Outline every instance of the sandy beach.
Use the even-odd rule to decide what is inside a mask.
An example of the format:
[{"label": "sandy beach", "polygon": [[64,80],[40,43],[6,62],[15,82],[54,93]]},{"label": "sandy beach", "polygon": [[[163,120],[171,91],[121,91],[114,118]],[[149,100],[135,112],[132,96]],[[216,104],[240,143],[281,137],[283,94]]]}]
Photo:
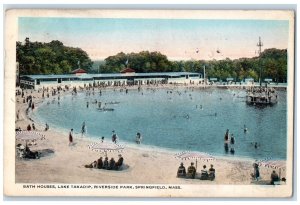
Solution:
[{"label": "sandy beach", "polygon": [[[252,183],[250,175],[253,171],[252,165],[254,160],[235,157],[228,158],[220,157],[216,157],[216,161],[206,162],[199,161],[197,171],[199,174],[204,164],[209,167],[212,163],[216,171],[216,177],[214,181],[201,180],[197,179],[184,179],[176,177],[176,172],[181,161],[175,158],[173,152],[161,149],[157,150],[151,149],[142,144],[139,146],[126,146],[122,154],[124,158],[124,163],[130,167],[122,171],[112,171],[100,169],[86,168],[84,166],[105,155],[88,149],[88,145],[92,143],[92,140],[75,133],[73,146],[69,146],[68,137],[68,133],[55,130],[50,126],[49,131],[44,131],[45,126],[38,122],[34,122],[37,129],[45,135],[46,140],[38,140],[36,145],[30,146],[31,150],[37,150],[50,149],[54,151],[52,155],[33,160],[21,159],[16,155],[16,183],[91,183],[95,184],[99,183],[120,184],[124,183],[153,184],[225,184],[248,185]],[[26,114],[27,103],[23,103],[21,96],[16,96],[16,111],[20,111],[19,118],[16,122],[16,127],[20,127],[22,130],[26,130],[27,125],[33,123]],[[27,95],[32,95],[36,108],[42,100],[42,92],[32,91],[27,90]],[[270,180],[271,169],[265,168],[260,168],[261,181],[266,181]],[[118,159],[118,152],[108,153],[108,157]],[[183,162],[187,169],[193,160],[187,161]],[[24,143],[24,141],[17,141],[16,143]],[[70,91],[63,94],[70,94]],[[285,176],[284,172],[281,176]]]}]

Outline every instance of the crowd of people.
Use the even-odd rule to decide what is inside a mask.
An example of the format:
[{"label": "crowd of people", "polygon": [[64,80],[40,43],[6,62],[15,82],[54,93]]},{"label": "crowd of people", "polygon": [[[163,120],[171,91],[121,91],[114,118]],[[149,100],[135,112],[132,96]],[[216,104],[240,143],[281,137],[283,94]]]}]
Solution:
[{"label": "crowd of people", "polygon": [[23,158],[32,159],[38,159],[39,157],[39,152],[37,151],[31,151],[27,143],[26,142],[25,148],[22,144],[18,144],[17,147],[18,152],[19,156],[19,157]]},{"label": "crowd of people", "polygon": [[85,165],[85,168],[94,168],[99,169],[114,170],[118,170],[122,169],[123,162],[124,160],[121,154],[119,154],[118,157],[119,157],[118,161],[115,161],[114,158],[112,158],[109,160],[108,161],[108,157],[105,157],[103,161],[103,157],[101,157],[93,162],[89,164]]},{"label": "crowd of people", "polygon": [[[181,163],[178,169],[177,173],[177,177],[182,178],[188,178],[195,179],[197,172],[193,162],[190,163],[192,164],[188,167],[187,172],[183,163]],[[201,171],[200,176],[200,180],[214,180],[215,178],[215,170],[212,164],[211,163],[209,171],[206,169],[206,165],[203,165],[203,169]]]}]

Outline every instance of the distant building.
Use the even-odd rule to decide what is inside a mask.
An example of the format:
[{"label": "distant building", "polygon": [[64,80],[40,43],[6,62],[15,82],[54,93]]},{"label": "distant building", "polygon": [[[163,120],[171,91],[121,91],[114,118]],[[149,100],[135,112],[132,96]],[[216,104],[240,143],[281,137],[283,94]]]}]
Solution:
[{"label": "distant building", "polygon": [[210,81],[217,82],[218,80],[218,78],[211,77],[213,78],[209,78]]},{"label": "distant building", "polygon": [[[149,73],[121,73],[99,74],[87,74],[83,73],[79,70],[73,74],[57,75],[24,75],[20,77],[20,86],[24,88],[28,88],[39,89],[45,87],[51,87],[64,86],[75,87],[82,86],[80,87],[89,86],[116,86],[154,84],[197,84],[204,83],[204,79],[203,79],[201,74],[197,73],[185,72],[171,72]],[[78,73],[81,73],[79,76]]]},{"label": "distant building", "polygon": [[88,73],[83,69],[79,68],[74,70],[71,72],[71,74],[80,75]]},{"label": "distant building", "polygon": [[226,78],[226,80],[227,82],[234,81],[234,78]]},{"label": "distant building", "polygon": [[252,78],[245,78],[244,81],[246,84],[254,84],[254,79]]},{"label": "distant building", "polygon": [[271,78],[265,78],[264,81],[265,82],[269,83],[273,81],[272,80]]}]

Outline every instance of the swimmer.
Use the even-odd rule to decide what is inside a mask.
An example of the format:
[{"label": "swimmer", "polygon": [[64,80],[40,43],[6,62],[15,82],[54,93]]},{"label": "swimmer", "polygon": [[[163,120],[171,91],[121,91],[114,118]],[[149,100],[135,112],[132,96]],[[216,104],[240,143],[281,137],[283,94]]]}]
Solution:
[{"label": "swimmer", "polygon": [[233,144],[235,143],[235,139],[232,133],[230,140],[230,143]]},{"label": "swimmer", "polygon": [[246,133],[248,131],[246,125],[244,123],[244,133]]}]

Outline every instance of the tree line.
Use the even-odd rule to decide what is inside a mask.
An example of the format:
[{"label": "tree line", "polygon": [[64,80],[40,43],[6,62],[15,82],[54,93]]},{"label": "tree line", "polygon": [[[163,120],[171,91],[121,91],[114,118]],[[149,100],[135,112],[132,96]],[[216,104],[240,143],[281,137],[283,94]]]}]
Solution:
[{"label": "tree line", "polygon": [[24,43],[16,42],[16,57],[19,64],[19,69],[20,75],[29,74],[66,74],[79,67],[84,69],[90,73],[118,73],[125,68],[129,67],[139,73],[156,72],[190,72],[203,73],[205,65],[205,73],[207,78],[213,77],[223,81],[227,78],[232,78],[236,81],[240,81],[246,78],[254,78],[255,81],[258,81],[260,74],[260,68],[262,68],[262,78],[271,78],[276,82],[286,82],[287,78],[287,50],[273,48],[264,50],[259,57],[234,59],[234,60],[228,58],[221,60],[190,60],[172,61],[168,60],[167,56],[157,52],[142,51],[138,53],[119,53],[113,56],[109,56],[102,63],[97,62],[93,63],[86,52],[80,48],[76,48],[64,46],[62,42],[55,40],[48,43],[34,42],[30,42],[28,37]]},{"label": "tree line", "polygon": [[200,60],[172,61],[168,60],[166,56],[158,52],[143,51],[138,53],[132,53],[126,54],[122,52],[117,54],[118,55],[110,56],[104,60],[104,64],[99,65],[98,71],[101,73],[118,73],[122,70],[127,67],[134,69],[137,72],[147,73],[148,72],[194,72],[203,74],[205,65],[205,73],[208,78],[212,77],[217,78],[220,80],[226,80],[226,78],[232,78],[236,81],[240,81],[246,78],[252,78],[256,81],[259,81],[260,72],[260,68],[262,68],[262,78],[271,78],[276,82],[286,82],[287,78],[287,49],[279,49],[271,48],[263,51],[259,57],[234,59],[232,60],[228,58],[221,60]]},{"label": "tree line", "polygon": [[64,74],[69,73],[74,70],[80,67],[90,72],[93,63],[86,52],[79,48],[70,47],[64,46],[62,42],[55,40],[48,43],[34,42],[30,42],[29,38],[25,38],[25,43],[20,42],[16,42],[16,59],[19,64],[19,69],[20,75],[29,74]]}]

